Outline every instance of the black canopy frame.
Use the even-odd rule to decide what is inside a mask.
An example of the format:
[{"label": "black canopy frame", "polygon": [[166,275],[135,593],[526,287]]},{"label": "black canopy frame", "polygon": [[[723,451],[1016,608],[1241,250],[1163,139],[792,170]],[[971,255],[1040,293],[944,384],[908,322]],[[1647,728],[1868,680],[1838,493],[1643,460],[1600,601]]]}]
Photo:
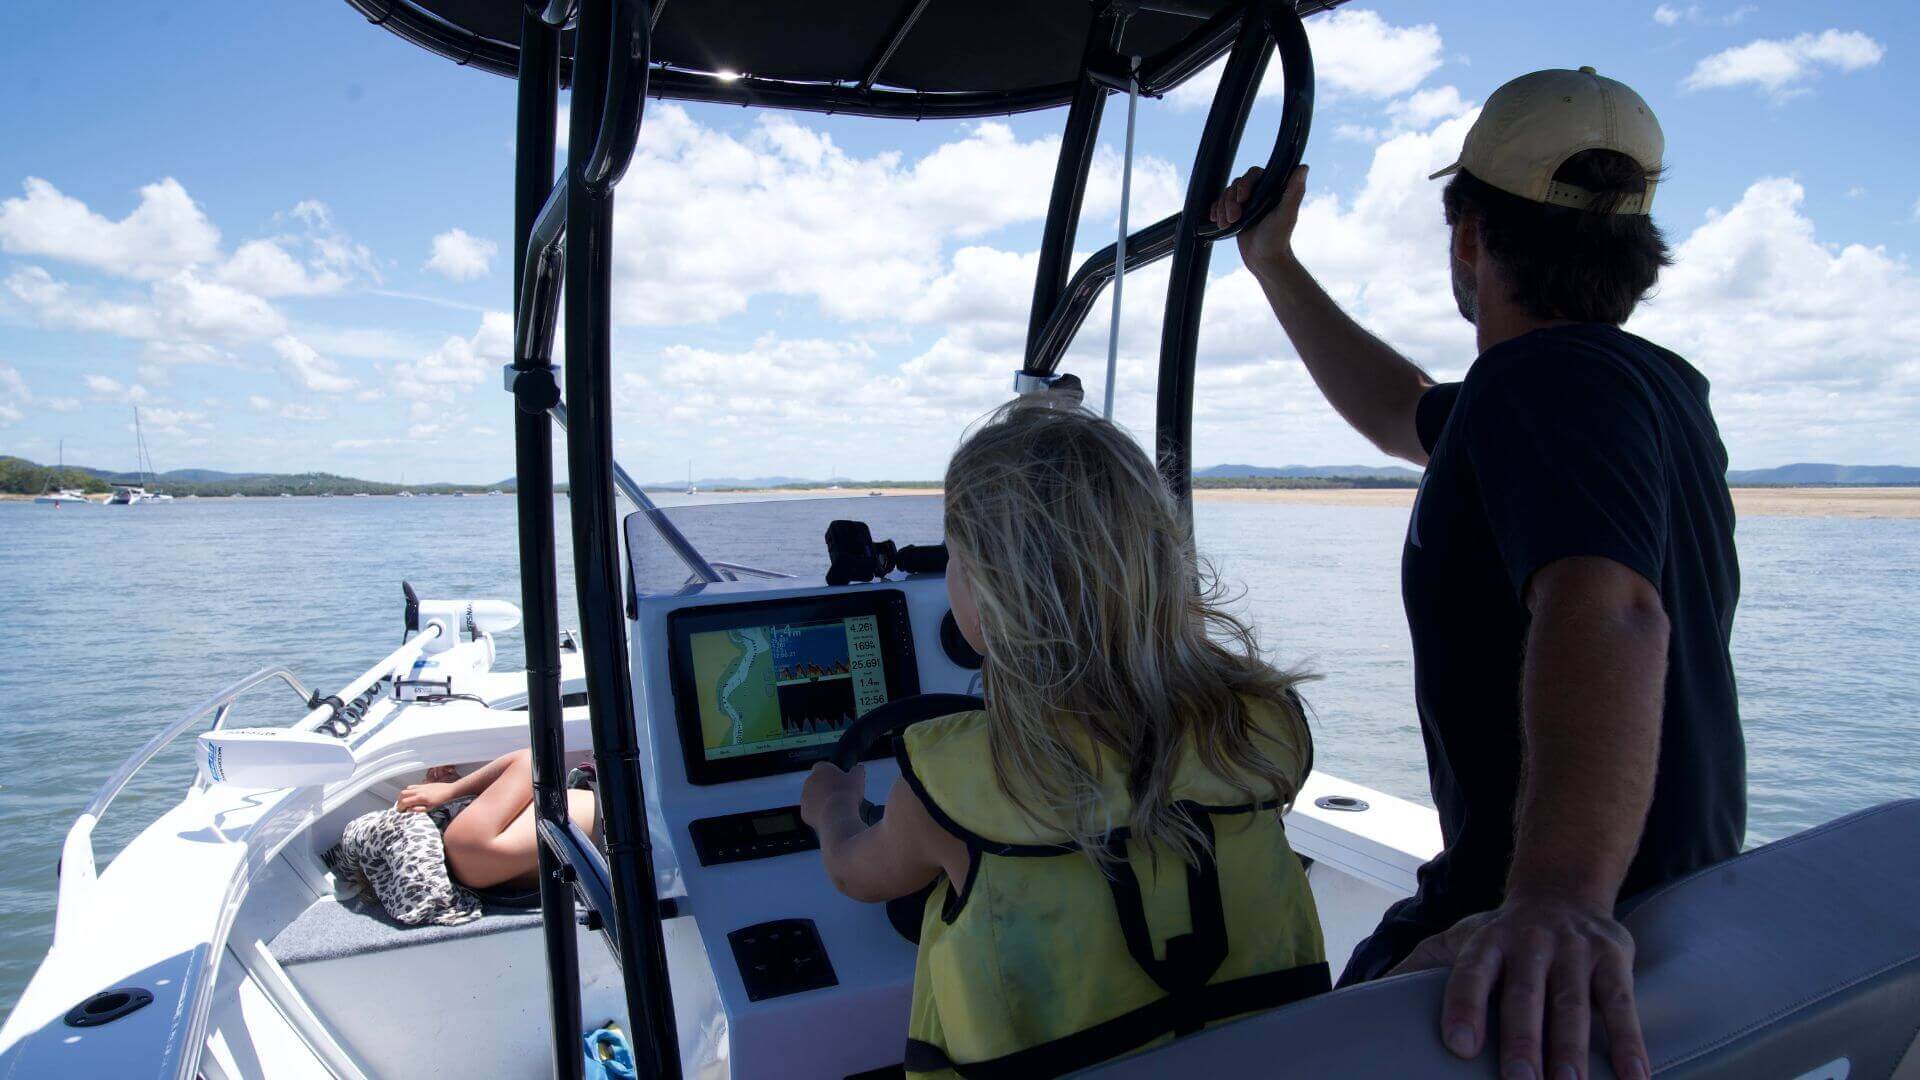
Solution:
[{"label": "black canopy frame", "polygon": [[[676,71],[653,62],[652,33],[665,0],[525,0],[517,46],[510,51],[438,21],[403,0],[347,0],[405,38],[464,63],[515,74],[518,84],[515,202],[515,352],[505,380],[515,399],[517,504],[529,690],[528,706],[555,1077],[578,1075],[580,999],[575,901],[584,901],[588,927],[606,932],[622,970],[637,1066],[644,1077],[678,1078],[682,1071],[661,925],[677,908],[657,893],[626,647],[611,425],[611,233],[614,190],[632,158],[648,95],[879,116],[966,116],[1067,104],[1068,112],[1042,240],[1022,383],[1046,382],[1116,266],[1113,244],[1094,255],[1070,278],[1067,269],[1106,97],[1128,86],[1124,30],[1141,4],[1098,0],[1072,83],[1029,90],[922,94],[877,85],[891,53],[928,4],[909,0],[887,44],[855,84],[804,85]],[[1138,72],[1142,92],[1169,88],[1226,50],[1229,55],[1204,126],[1181,212],[1130,235],[1125,246],[1126,270],[1171,257],[1156,411],[1156,451],[1167,483],[1190,515],[1191,421],[1198,325],[1211,247],[1270,213],[1305,147],[1313,100],[1312,60],[1299,17],[1341,0],[1235,0]],[[591,726],[606,832],[605,858],[570,821],[564,785],[553,473],[553,419],[561,407],[561,369],[552,365],[552,345],[562,302],[569,328],[564,369],[572,537]],[[1285,76],[1283,120],[1265,172],[1240,223],[1222,228],[1206,221],[1206,209],[1225,182],[1268,60],[1277,48]],[[558,92],[564,80],[571,82],[570,147],[564,177],[553,182]],[[695,555],[689,562],[697,576],[711,581],[714,571]]]}]

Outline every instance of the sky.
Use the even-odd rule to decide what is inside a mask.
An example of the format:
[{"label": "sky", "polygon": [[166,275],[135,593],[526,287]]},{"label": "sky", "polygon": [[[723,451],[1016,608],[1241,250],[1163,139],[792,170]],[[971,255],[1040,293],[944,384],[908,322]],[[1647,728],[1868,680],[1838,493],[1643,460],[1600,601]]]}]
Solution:
[{"label": "sky", "polygon": [[[493,482],[512,474],[511,415],[499,368],[510,359],[513,83],[452,64],[369,25],[346,4],[101,3],[0,7],[0,453],[103,467],[133,469],[136,404],[156,468],[337,472],[377,480]],[[1920,148],[1910,103],[1919,97],[1920,6],[1900,2],[1611,5],[1607,17],[1567,18],[1532,3],[1361,0],[1309,20],[1319,77],[1309,192],[1294,246],[1307,266],[1362,323],[1440,377],[1458,377],[1473,360],[1472,334],[1451,301],[1436,169],[1452,161],[1479,105],[1503,81],[1534,68],[1591,66],[1638,89],[1664,124],[1669,172],[1653,206],[1678,258],[1627,328],[1679,351],[1713,382],[1712,402],[1736,469],[1806,461],[1920,465]],[[614,339],[616,452],[635,476],[935,478],[968,422],[1007,398],[1021,356],[1037,248],[1064,110],[977,121],[916,123],[649,102],[637,157],[616,198]],[[1342,424],[1315,391],[1230,244],[1215,248],[1200,338],[1195,463],[1378,464],[1387,459]],[[1140,105],[1130,217],[1136,228],[1179,207],[1214,75]],[[1165,265],[1128,277],[1116,377],[1117,419],[1149,440]],[[1109,104],[1076,251],[1103,247],[1116,230],[1124,102]],[[1063,366],[1102,393],[1111,307],[1103,296]],[[1248,125],[1239,163],[1264,161],[1279,117],[1278,99],[1263,96]]]}]

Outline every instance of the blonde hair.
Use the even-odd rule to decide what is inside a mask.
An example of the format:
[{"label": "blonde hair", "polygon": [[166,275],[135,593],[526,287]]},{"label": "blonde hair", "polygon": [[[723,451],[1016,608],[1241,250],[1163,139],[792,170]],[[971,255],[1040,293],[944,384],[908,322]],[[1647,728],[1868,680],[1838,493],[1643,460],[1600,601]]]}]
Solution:
[{"label": "blonde hair", "polygon": [[[987,654],[983,675],[993,769],[1001,788],[1028,817],[1061,830],[1096,860],[1108,858],[1101,838],[1124,823],[1134,839],[1165,846],[1193,865],[1208,848],[1207,834],[1172,800],[1172,776],[1189,739],[1206,769],[1232,783],[1248,803],[1290,804],[1310,762],[1310,739],[1293,686],[1306,676],[1264,664],[1250,627],[1223,609],[1219,581],[1198,557],[1186,521],[1147,454],[1118,426],[1055,396],[1004,405],[967,437],[948,466],[945,482],[945,540],[963,563],[977,601]],[[1102,746],[1127,763],[1128,821],[1117,822],[1102,796]],[[1261,744],[1282,741],[1255,728],[1244,696],[1278,708],[1301,745],[1282,744],[1278,758]]]}]

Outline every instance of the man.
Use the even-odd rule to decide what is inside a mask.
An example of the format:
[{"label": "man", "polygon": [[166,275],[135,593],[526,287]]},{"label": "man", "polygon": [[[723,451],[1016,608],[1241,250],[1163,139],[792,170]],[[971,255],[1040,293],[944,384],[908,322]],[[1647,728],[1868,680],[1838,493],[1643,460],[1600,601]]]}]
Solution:
[{"label": "man", "polygon": [[[1439,384],[1345,315],[1296,260],[1290,246],[1307,170],[1295,174],[1278,209],[1238,238],[1243,256],[1319,388],[1343,417],[1384,451],[1427,467],[1404,544],[1402,578],[1415,661],[1416,695],[1445,849],[1420,871],[1417,895],[1396,905],[1351,958],[1343,984],[1422,967],[1453,965],[1440,1024],[1443,1042],[1461,1057],[1480,1053],[1497,991],[1503,1077],[1585,1077],[1591,1019],[1598,1012],[1620,1077],[1650,1075],[1632,996],[1632,940],[1615,918],[1616,903],[1739,851],[1745,827],[1744,756],[1728,642],[1739,586],[1725,453],[1707,403],[1708,382],[1677,355],[1618,329],[1671,260],[1648,211],[1665,143],[1653,113],[1633,90],[1588,69],[1534,72],[1498,89],[1470,131],[1443,196],[1456,301],[1477,332],[1478,357],[1461,383]],[[1249,173],[1214,206],[1215,221],[1238,221],[1256,176]]]}]

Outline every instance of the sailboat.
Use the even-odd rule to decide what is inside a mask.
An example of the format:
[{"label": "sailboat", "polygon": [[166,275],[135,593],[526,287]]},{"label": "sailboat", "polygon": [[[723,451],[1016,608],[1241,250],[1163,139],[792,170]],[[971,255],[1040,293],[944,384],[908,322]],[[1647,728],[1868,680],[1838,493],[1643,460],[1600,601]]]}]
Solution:
[{"label": "sailboat", "polygon": [[160,492],[151,492],[146,488],[151,470],[151,463],[141,427],[138,406],[133,406],[136,435],[137,470],[141,481],[136,485],[116,485],[108,501],[112,505],[132,505],[144,502],[173,502],[173,496]]},{"label": "sailboat", "polygon": [[687,483],[684,494],[691,496],[697,494],[698,490],[691,477],[691,462],[689,459],[688,466],[688,476]]},{"label": "sailboat", "polygon": [[57,507],[65,504],[76,503],[84,504],[90,501],[83,492],[75,488],[64,488],[54,489],[53,485],[64,471],[64,441],[60,440],[59,455],[55,473],[48,480],[46,487],[34,500],[36,504],[49,504]]}]

